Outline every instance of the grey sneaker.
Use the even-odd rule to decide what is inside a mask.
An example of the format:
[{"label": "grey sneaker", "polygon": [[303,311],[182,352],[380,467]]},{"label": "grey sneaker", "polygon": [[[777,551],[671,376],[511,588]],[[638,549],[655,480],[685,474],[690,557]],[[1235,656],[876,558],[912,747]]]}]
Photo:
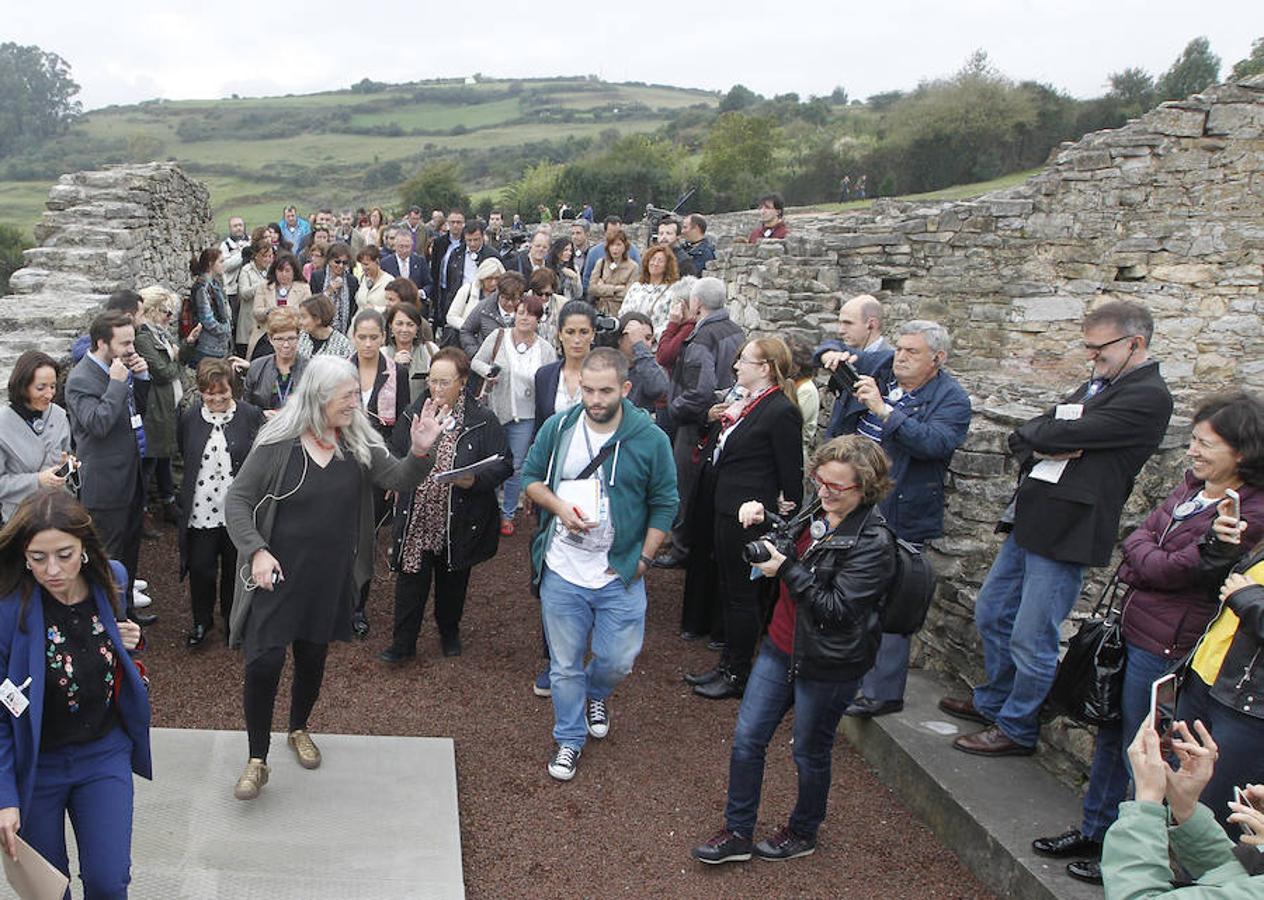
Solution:
[{"label": "grey sneaker", "polygon": [[803,837],[794,832],[787,826],[784,826],[771,836],[757,843],[754,848],[755,855],[761,859],[774,861],[794,859],[812,854],[816,848],[815,840]]},{"label": "grey sneaker", "polygon": [[578,760],[581,754],[581,748],[564,745],[559,745],[554,756],[548,765],[548,773],[552,778],[562,781],[569,781],[574,777]]},{"label": "grey sneaker", "polygon": [[723,829],[708,840],[691,851],[692,857],[701,862],[713,865],[736,861],[745,861],[750,859],[752,854],[752,840],[727,829]]}]

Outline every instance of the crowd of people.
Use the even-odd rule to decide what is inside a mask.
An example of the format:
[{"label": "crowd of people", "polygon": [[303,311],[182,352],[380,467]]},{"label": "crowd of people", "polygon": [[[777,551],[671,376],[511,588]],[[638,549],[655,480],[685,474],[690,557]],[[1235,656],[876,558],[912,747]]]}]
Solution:
[{"label": "crowd of people", "polygon": [[[460,657],[462,616],[473,569],[497,555],[500,538],[530,528],[531,591],[539,598],[544,670],[530,674],[555,713],[547,774],[569,782],[586,751],[611,733],[614,693],[643,646],[649,570],[684,568],[679,638],[709,643],[716,665],[684,677],[700,700],[738,700],[723,828],[691,851],[704,864],[812,854],[831,788],[831,753],[840,718],[897,714],[903,706],[911,637],[883,627],[901,544],[914,553],[943,535],[949,464],[970,430],[971,400],[947,367],[952,337],[934,320],[889,323],[877,298],[856,295],[840,307],[836,336],[815,346],[798,339],[748,334],[731,316],[701,215],[660,221],[653,242],[638,249],[617,217],[607,218],[597,244],[580,218],[565,238],[540,230],[515,247],[498,212],[486,223],[452,209],[423,222],[418,208],[393,225],[381,211],[300,218],[293,207],[249,235],[236,217],[226,240],[191,260],[192,287],[184,299],[160,286],[114,293],[64,365],[41,351],[25,352],[14,367],[0,423],[0,667],[34,711],[0,728],[0,843],[10,853],[18,834],[67,872],[62,820],[71,813],[90,897],[125,894],[130,850],[131,773],[150,776],[144,670],[130,661],[156,617],[138,568],[141,539],[161,515],[179,526],[180,574],[189,578],[189,653],[217,635],[244,653],[243,704],[248,759],[233,794],[254,800],[268,783],[271,722],[287,649],[293,665],[287,744],[304,769],[322,764],[308,721],[318,699],[330,642],[371,635],[367,609],[379,532],[389,533],[394,617],[380,663],[399,667],[416,658],[429,595],[442,654]],[[1171,494],[1124,543],[1126,670],[1121,723],[1100,729],[1081,826],[1034,842],[1037,853],[1073,859],[1071,875],[1097,881],[1130,851],[1120,829],[1151,827],[1165,789],[1184,830],[1209,829],[1199,797],[1224,830],[1243,822],[1264,778],[1264,716],[1253,697],[1264,688],[1264,404],[1240,391],[1204,398],[1194,414],[1187,472]],[[1166,431],[1173,403],[1151,349],[1153,318],[1139,303],[1098,304],[1081,323],[1091,378],[1009,435],[1020,478],[997,529],[1007,534],[975,604],[987,678],[966,698],[944,697],[942,710],[985,727],[951,742],[955,750],[987,757],[1032,754],[1059,656],[1059,629],[1079,596],[1087,569],[1109,564],[1126,498]],[[763,769],[773,734],[792,706],[798,795],[785,825],[756,842]],[[1182,673],[1174,775],[1151,771],[1158,734],[1148,706],[1152,682],[1174,669]],[[781,198],[767,197],[751,240],[785,236]],[[821,436],[819,374],[835,400]]]}]

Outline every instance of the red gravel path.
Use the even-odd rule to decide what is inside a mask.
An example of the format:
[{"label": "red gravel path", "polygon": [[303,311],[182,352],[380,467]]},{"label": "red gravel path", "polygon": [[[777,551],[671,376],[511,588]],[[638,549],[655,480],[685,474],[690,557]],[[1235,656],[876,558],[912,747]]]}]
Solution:
[{"label": "red gravel path", "polygon": [[[381,559],[369,607],[373,631],[367,642],[334,645],[311,729],[320,732],[451,737],[455,740],[465,881],[470,898],[625,897],[714,898],[719,897],[990,898],[994,896],[899,802],[840,736],[835,752],[830,807],[814,856],[784,864],[753,862],[710,868],[690,859],[687,851],[722,825],[729,748],[738,703],[695,699],[681,680],[682,672],[709,667],[715,655],[678,637],[680,573],[652,573],[646,642],[634,671],[612,696],[610,737],[589,743],[572,783],[551,780],[545,768],[551,749],[552,705],[531,693],[531,681],[540,666],[538,605],[527,590],[527,534],[522,530],[474,574],[463,626],[464,656],[442,658],[429,609],[416,663],[388,670],[374,659],[388,640],[393,581]],[[147,631],[155,726],[242,730],[243,764],[247,745],[240,705],[241,656],[225,649],[219,631],[196,653],[182,644],[189,622],[187,586],[176,582],[174,529],[143,547],[141,575],[149,580],[160,622]],[[783,824],[793,804],[795,777],[787,722],[779,730],[769,751],[759,835]],[[274,727],[284,729],[289,684],[283,684]],[[389,798],[365,799],[382,804],[388,815]]]}]

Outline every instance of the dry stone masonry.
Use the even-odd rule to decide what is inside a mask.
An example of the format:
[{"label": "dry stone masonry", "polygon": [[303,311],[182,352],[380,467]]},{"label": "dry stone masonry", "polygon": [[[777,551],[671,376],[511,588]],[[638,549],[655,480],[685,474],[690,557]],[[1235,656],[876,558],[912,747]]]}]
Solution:
[{"label": "dry stone masonry", "polygon": [[[1190,412],[1198,397],[1233,385],[1264,391],[1261,284],[1264,280],[1264,78],[1258,77],[1163,105],[1120,129],[1098,132],[1055,149],[1045,169],[1018,187],[965,202],[876,202],[867,210],[844,215],[792,215],[788,239],[751,245],[731,240],[755,225],[753,214],[715,217],[721,249],[715,272],[729,284],[732,315],[752,331],[800,336],[814,344],[833,331],[839,304],[859,293],[875,294],[887,309],[888,330],[911,318],[934,318],[949,327],[955,341],[949,364],[973,397],[975,414],[969,439],[953,460],[945,538],[934,543],[946,581],[919,646],[920,661],[972,682],[981,676],[981,652],[972,623],[973,600],[999,543],[992,527],[1013,487],[1014,466],[1006,451],[1006,432],[1087,377],[1078,322],[1093,305],[1113,298],[1145,303],[1157,320],[1153,347],[1178,403],[1166,446],[1144,471],[1124,519],[1128,529],[1171,488],[1181,468]],[[1083,758],[1090,736],[1061,722],[1045,730],[1048,742]],[[1054,764],[1068,762],[1058,754],[1046,755]]]},{"label": "dry stone masonry", "polygon": [[51,190],[43,218],[34,230],[41,245],[25,252],[25,267],[14,273],[9,283],[13,294],[0,300],[0,376],[5,379],[16,357],[25,349],[38,348],[60,357],[75,336],[83,332],[109,293],[120,288],[140,288],[156,282],[181,292],[190,285],[189,256],[216,242],[208,190],[169,162],[108,167],[104,170],[64,175]]}]

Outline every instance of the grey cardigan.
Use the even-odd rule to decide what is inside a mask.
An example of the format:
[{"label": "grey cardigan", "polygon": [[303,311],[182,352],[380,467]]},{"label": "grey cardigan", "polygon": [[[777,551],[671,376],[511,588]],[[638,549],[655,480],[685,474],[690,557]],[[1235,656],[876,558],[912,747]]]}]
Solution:
[{"label": "grey cardigan", "polygon": [[[229,488],[225,503],[226,528],[238,552],[238,572],[234,584],[234,603],[230,619],[230,647],[241,647],[254,590],[247,590],[243,571],[249,567],[255,551],[268,548],[278,504],[277,500],[296,438],[292,441],[254,446]],[[402,492],[414,490],[432,470],[433,458],[409,456],[404,459],[394,458],[383,445],[373,449],[369,478],[361,480],[358,541],[355,549],[354,576],[357,591],[371,579],[374,565],[374,484],[383,489]],[[328,527],[343,527],[336,510],[332,509]]]},{"label": "grey cardigan", "polygon": [[67,414],[62,407],[52,403],[44,416],[45,424],[43,432],[37,435],[23,419],[9,406],[0,407],[0,512],[6,521],[11,518],[20,502],[38,488],[37,472],[61,463],[61,454],[71,449],[71,433]]}]

